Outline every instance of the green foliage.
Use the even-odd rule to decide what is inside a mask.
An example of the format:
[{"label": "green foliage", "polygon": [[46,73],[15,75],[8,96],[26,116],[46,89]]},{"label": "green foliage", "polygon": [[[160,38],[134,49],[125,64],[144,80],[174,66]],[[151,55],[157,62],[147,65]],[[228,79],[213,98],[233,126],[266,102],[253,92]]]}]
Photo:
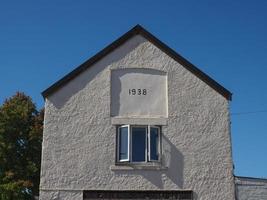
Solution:
[{"label": "green foliage", "polygon": [[40,174],[41,152],[42,133],[43,125],[43,110],[39,111],[36,108],[30,97],[18,92],[18,93],[5,101],[0,107],[0,200],[22,200],[33,199],[33,196],[38,195]]}]

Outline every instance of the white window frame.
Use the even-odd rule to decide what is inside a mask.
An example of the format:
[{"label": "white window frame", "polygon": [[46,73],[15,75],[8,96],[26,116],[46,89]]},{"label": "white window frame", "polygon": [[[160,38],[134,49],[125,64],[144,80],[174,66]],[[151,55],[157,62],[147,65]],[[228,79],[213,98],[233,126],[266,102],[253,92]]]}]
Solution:
[{"label": "white window frame", "polygon": [[[117,144],[117,157],[119,162],[129,162],[130,160],[130,125],[124,125],[119,127],[118,128]],[[128,131],[128,152],[127,159],[120,159],[120,144],[121,130],[119,129],[124,128],[127,127]]]},{"label": "white window frame", "polygon": [[[117,144],[116,148],[117,154],[117,162],[122,163],[126,163],[124,162],[135,164],[145,163],[154,162],[160,162],[161,158],[161,130],[160,126],[142,125],[122,125],[117,127]],[[135,127],[146,128],[146,136],[145,155],[145,161],[137,162],[133,162],[132,159],[132,128]],[[150,128],[157,128],[158,130],[158,160],[155,160],[151,159],[150,150]],[[128,131],[128,158],[126,159],[120,159],[120,129],[127,127]]]}]

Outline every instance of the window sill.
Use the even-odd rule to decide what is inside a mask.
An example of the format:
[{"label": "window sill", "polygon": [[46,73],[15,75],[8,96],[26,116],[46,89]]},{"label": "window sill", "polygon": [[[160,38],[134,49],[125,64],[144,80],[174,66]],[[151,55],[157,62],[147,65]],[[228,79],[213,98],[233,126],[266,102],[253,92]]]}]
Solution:
[{"label": "window sill", "polygon": [[125,170],[167,170],[168,168],[159,164],[135,164],[127,163],[129,164],[121,163],[117,163],[109,168],[113,171],[120,170],[124,171]]}]

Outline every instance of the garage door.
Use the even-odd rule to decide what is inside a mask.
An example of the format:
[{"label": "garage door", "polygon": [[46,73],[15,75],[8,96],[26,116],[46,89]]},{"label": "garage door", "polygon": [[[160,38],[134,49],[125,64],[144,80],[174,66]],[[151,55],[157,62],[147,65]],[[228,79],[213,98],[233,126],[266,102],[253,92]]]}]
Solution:
[{"label": "garage door", "polygon": [[192,200],[193,198],[193,192],[191,191],[183,191],[171,190],[165,191],[167,190],[161,191],[133,191],[97,191],[93,190],[95,191],[84,191],[83,198],[85,200],[97,200],[101,199],[110,200],[117,200],[115,199],[124,200],[131,200],[148,199],[163,200],[167,199],[178,200]]}]

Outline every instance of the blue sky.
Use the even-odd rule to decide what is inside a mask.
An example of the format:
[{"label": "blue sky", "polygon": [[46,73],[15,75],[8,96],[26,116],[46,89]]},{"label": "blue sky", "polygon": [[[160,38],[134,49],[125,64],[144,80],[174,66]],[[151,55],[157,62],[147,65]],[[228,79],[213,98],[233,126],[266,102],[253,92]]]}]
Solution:
[{"label": "blue sky", "polygon": [[167,0],[158,1],[154,0],[132,1],[113,0],[79,1],[62,0],[52,1],[30,1],[0,1],[0,103],[17,91],[22,91],[31,96],[39,108],[43,107],[44,101],[40,94],[46,88],[134,26],[139,23],[176,51],[182,55],[233,93],[233,101],[231,101],[233,154],[235,167],[235,174],[243,176],[267,177],[267,39],[267,1],[225,0],[220,1],[208,0],[199,1],[193,0]]}]

